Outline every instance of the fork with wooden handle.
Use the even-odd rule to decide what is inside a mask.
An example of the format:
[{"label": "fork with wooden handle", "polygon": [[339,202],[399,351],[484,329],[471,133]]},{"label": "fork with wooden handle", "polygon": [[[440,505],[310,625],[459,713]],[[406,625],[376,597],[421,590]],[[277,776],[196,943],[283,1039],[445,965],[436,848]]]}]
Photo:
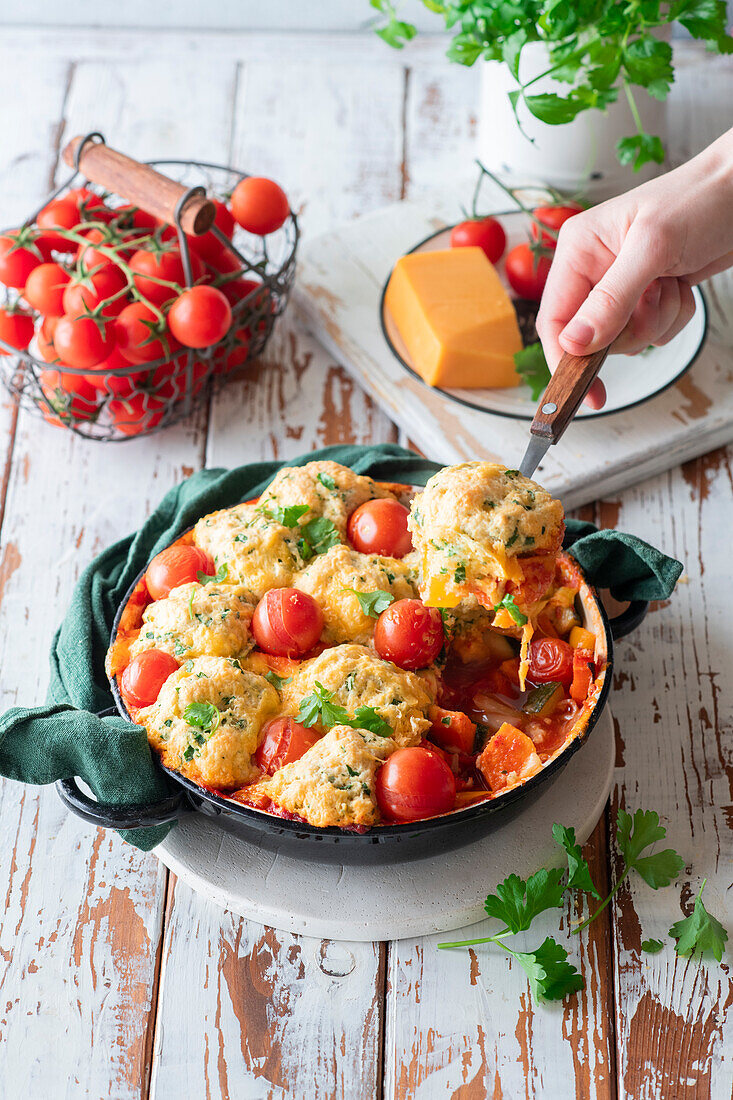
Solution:
[{"label": "fork with wooden handle", "polygon": [[543,395],[530,428],[530,440],[519,470],[525,476],[531,478],[551,445],[557,443],[574,416],[605,361],[609,351],[607,347],[599,351],[585,356],[578,356],[564,353]]}]

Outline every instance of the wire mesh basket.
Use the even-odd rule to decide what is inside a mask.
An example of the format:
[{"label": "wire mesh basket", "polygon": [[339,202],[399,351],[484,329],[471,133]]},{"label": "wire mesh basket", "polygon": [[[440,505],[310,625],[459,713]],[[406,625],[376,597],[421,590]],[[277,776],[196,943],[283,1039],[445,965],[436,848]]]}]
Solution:
[{"label": "wire mesh basket", "polygon": [[[71,366],[60,360],[48,322],[25,298],[23,288],[0,287],[0,312],[34,326],[32,340],[12,343],[0,337],[0,377],[7,390],[26,408],[50,423],[95,440],[120,441],[158,431],[185,418],[265,347],[276,320],[285,309],[293,283],[299,231],[296,216],[290,211],[280,229],[261,237],[235,224],[231,237],[200,215],[209,198],[225,202],[246,174],[234,168],[200,161],[158,160],[139,165],[105,146],[103,150],[141,173],[159,172],[156,181],[151,174],[145,182],[165,187],[173,179],[171,194],[161,198],[157,190],[144,202],[128,193],[144,194],[137,180],[113,190],[90,180],[82,156],[83,150],[103,145],[102,135],[89,135],[70,144],[64,155],[74,166],[74,172],[21,228],[34,240],[36,221],[51,201],[86,188],[82,209],[84,222],[66,235],[81,255],[91,231],[95,231],[103,253],[106,241],[117,241],[115,257],[128,256],[126,233],[131,233],[130,246],[146,242],[145,227],[161,248],[179,248],[186,288],[204,282],[221,289],[231,306],[231,323],[222,339],[207,347],[188,348],[165,338],[157,345],[162,354],[153,359],[128,361],[123,354],[114,354],[92,367]],[[47,245],[40,259],[70,266],[72,259]],[[126,229],[138,220],[135,211],[146,212],[151,215],[168,210],[168,218],[144,218],[142,227]],[[197,250],[203,237],[210,242],[209,260]],[[100,222],[99,198],[113,213]],[[41,229],[30,249],[44,244]],[[0,241],[19,231],[7,230]],[[74,278],[80,279],[78,258]],[[201,225],[210,225],[201,235]]]}]

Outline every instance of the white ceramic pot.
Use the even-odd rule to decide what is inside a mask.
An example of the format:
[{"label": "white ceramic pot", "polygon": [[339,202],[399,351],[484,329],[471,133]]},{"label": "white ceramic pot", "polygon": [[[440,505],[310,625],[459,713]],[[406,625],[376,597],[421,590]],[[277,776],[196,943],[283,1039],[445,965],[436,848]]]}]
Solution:
[{"label": "white ceramic pot", "polygon": [[[543,123],[530,114],[525,105],[520,102],[518,112],[525,135],[519,129],[507,95],[519,86],[505,63],[493,61],[482,63],[478,139],[478,156],[484,165],[512,185],[543,183],[568,194],[580,194],[595,201],[620,193],[660,173],[662,166],[652,164],[635,173],[630,166],[619,165],[615,151],[617,140],[637,132],[625,94],[621,90],[617,100],[604,111],[594,109],[583,112],[570,123],[554,126]],[[645,130],[666,140],[666,104],[652,98],[642,89],[636,89],[635,99]],[[523,49],[519,73],[523,82],[533,79],[549,67],[547,52],[543,43],[530,43]],[[550,92],[563,95],[569,87],[546,77],[531,86],[534,94]]]}]

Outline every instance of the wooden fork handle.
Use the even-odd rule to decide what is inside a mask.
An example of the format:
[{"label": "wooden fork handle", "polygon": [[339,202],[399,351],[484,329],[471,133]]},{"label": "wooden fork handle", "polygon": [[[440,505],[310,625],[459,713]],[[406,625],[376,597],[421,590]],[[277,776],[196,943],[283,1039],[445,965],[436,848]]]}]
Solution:
[{"label": "wooden fork handle", "polygon": [[599,372],[608,354],[609,348],[604,349],[586,356],[575,356],[565,352],[545,391],[530,428],[531,434],[548,439],[555,445],[575,415],[582,401]]},{"label": "wooden fork handle", "polygon": [[[100,142],[89,141],[83,146],[79,160],[79,170],[90,180],[117,194],[166,223],[174,224],[176,206],[188,189],[147,165],[137,161]],[[197,236],[210,229],[214,221],[216,210],[213,202],[203,195],[189,197],[181,212],[181,222],[184,232]],[[79,147],[84,139],[76,135],[63,150],[63,159],[71,167],[75,166]]]}]

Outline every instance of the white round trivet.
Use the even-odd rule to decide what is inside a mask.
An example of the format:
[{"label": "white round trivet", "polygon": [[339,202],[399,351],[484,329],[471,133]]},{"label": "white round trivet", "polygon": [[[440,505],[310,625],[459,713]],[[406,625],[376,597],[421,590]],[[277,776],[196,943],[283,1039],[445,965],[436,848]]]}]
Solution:
[{"label": "white round trivet", "polygon": [[579,751],[551,785],[543,790],[518,816],[467,846],[428,859],[373,866],[341,866],[298,859],[248,843],[220,829],[203,815],[194,814],[182,821],[154,851],[167,867],[202,896],[239,915],[282,930],[323,938],[366,941],[404,938],[461,928],[482,919],[484,898],[511,872],[526,878],[542,866],[561,863],[561,853],[551,836],[553,822],[574,826],[579,842],[585,843],[601,815],[610,791],[614,764],[614,737],[611,716],[606,707],[586,747]]}]

